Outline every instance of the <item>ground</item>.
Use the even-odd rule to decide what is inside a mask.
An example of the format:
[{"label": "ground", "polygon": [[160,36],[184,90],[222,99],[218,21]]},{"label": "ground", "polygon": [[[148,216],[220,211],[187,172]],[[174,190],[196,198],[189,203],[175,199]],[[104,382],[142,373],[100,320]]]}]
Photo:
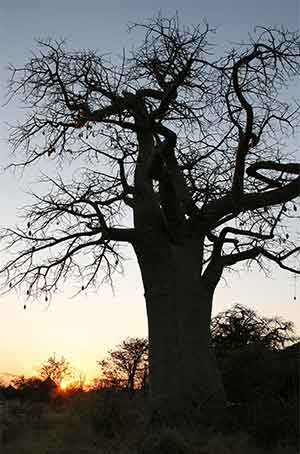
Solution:
[{"label": "ground", "polygon": [[[162,427],[160,432],[147,430],[145,416],[145,400],[143,395],[135,395],[132,399],[125,393],[103,391],[92,393],[80,393],[55,406],[51,404],[27,403],[23,404],[11,402],[1,416],[1,454],[154,454],[238,454],[242,453],[247,454],[295,454],[297,428],[296,420],[293,428],[293,418],[296,413],[296,407],[288,403],[285,407],[279,402],[275,401],[266,408],[256,406],[244,408],[231,408],[230,415],[220,428],[214,429],[200,425],[178,428]],[[244,427],[241,423],[244,418]]]}]

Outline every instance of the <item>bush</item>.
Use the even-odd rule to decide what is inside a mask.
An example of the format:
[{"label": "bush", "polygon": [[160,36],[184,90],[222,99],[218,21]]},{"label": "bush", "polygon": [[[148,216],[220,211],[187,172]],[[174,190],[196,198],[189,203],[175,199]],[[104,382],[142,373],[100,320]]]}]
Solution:
[{"label": "bush", "polygon": [[236,404],[227,409],[227,414],[220,432],[224,435],[228,435],[242,432],[248,434],[252,439],[256,441],[257,445],[266,448],[274,448],[279,445],[287,447],[290,446],[296,446],[297,438],[297,402],[284,403],[280,400],[274,398],[270,399],[248,403]]},{"label": "bush", "polygon": [[260,406],[252,409],[252,415],[250,415],[251,420],[249,426],[249,431],[257,440],[260,445],[267,446],[274,446],[277,444],[281,444],[287,446],[296,446],[297,442],[298,430],[297,401],[283,404],[279,399],[272,399],[265,403],[262,402]]},{"label": "bush", "polygon": [[262,454],[262,451],[256,446],[255,442],[248,434],[241,432],[242,433],[230,434],[232,435],[227,434],[227,435],[219,433],[212,436],[204,447],[203,453],[208,454]]},{"label": "bush", "polygon": [[99,393],[95,393],[94,399],[91,403],[90,410],[90,422],[94,431],[97,436],[103,436],[107,438],[128,438],[131,436],[136,437],[138,431],[142,431],[144,422],[145,412],[145,404],[143,396],[136,395],[132,400],[126,392],[120,392],[100,391]]},{"label": "bush", "polygon": [[182,434],[178,431],[170,428],[166,428],[161,431],[157,433],[149,435],[146,438],[141,449],[140,454],[191,454],[191,447],[186,441]]}]

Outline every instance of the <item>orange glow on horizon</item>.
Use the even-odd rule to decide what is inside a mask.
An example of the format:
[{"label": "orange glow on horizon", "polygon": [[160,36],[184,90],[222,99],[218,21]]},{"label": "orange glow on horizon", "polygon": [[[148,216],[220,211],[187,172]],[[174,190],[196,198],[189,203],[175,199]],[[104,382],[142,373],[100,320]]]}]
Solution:
[{"label": "orange glow on horizon", "polygon": [[62,391],[65,391],[69,385],[66,381],[62,380],[59,386]]}]

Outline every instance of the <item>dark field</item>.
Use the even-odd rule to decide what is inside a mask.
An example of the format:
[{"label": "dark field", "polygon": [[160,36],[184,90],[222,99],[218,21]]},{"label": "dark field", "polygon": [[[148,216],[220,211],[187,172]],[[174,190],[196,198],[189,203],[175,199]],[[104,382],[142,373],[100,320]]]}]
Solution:
[{"label": "dark field", "polygon": [[291,402],[284,404],[275,398],[267,404],[258,404],[231,407],[219,429],[211,429],[200,423],[192,427],[184,426],[180,428],[161,427],[159,431],[147,428],[145,405],[145,397],[138,393],[131,398],[124,392],[99,391],[95,392],[81,392],[55,403],[23,402],[11,401],[1,408],[1,454],[210,454],[261,454],[265,453],[280,454],[297,454],[298,432],[297,404]]}]

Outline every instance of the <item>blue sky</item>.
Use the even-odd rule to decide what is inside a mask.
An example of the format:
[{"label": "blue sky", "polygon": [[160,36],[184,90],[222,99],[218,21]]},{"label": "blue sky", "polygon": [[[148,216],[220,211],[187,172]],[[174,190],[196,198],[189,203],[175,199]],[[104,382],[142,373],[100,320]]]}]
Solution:
[{"label": "blue sky", "polygon": [[[292,29],[299,28],[299,0],[263,0],[250,2],[233,0],[173,1],[113,0],[107,1],[29,0],[2,0],[0,7],[0,75],[1,105],[4,100],[6,82],[8,75],[6,68],[9,63],[21,64],[35,47],[34,38],[65,37],[72,48],[91,48],[121,54],[123,48],[130,48],[138,39],[138,34],[127,34],[127,22],[137,22],[160,12],[164,15],[174,15],[177,10],[183,24],[196,24],[205,19],[218,30],[214,40],[222,46],[231,48],[234,42],[247,41],[247,34],[253,30],[254,25],[284,25]],[[63,354],[76,366],[88,372],[89,376],[95,375],[95,363],[109,348],[127,336],[142,336],[147,334],[146,314],[140,275],[137,265],[132,255],[125,268],[125,275],[116,279],[114,296],[109,287],[104,287],[96,294],[90,293],[74,299],[69,299],[72,289],[68,288],[54,299],[47,310],[40,304],[33,304],[24,312],[22,294],[0,298],[0,372],[10,371],[14,373],[33,373],[35,368],[52,353]],[[215,295],[214,314],[236,302],[254,307],[261,313],[271,316],[277,314],[294,321],[300,334],[300,282],[299,278],[298,300],[293,301],[293,277],[277,270],[269,280],[259,273],[234,273],[221,283]],[[1,225],[16,223],[17,208],[28,201],[21,189],[28,189],[36,176],[34,168],[21,178],[10,173],[0,173],[0,191]],[[11,158],[7,142],[7,123],[23,115],[20,107],[13,103],[6,107],[0,107],[0,144],[1,162],[5,163]]]}]

